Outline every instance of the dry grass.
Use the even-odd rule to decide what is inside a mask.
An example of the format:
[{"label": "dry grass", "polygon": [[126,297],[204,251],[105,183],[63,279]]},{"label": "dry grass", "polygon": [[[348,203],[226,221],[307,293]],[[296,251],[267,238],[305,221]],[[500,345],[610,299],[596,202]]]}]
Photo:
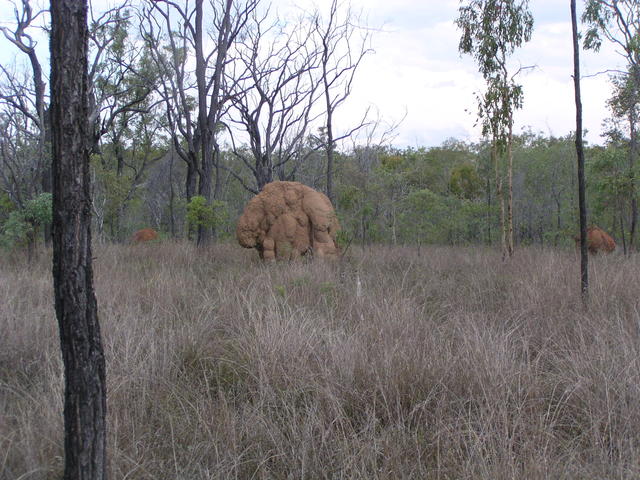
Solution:
[{"label": "dry grass", "polygon": [[[341,266],[309,263],[260,265],[251,252],[225,245],[198,252],[190,246],[166,243],[152,246],[105,246],[96,248],[96,286],[108,366],[110,479],[368,479],[635,479],[640,478],[640,318],[639,257],[608,256],[592,261],[592,306],[588,312],[581,308],[574,254],[534,249],[519,250],[514,261],[502,265],[497,252],[482,249],[422,248],[420,257],[411,249],[376,247],[365,255],[357,251]],[[45,257],[28,269],[19,258],[5,257],[0,263],[0,479],[59,479],[62,465],[61,366],[48,263]]]}]

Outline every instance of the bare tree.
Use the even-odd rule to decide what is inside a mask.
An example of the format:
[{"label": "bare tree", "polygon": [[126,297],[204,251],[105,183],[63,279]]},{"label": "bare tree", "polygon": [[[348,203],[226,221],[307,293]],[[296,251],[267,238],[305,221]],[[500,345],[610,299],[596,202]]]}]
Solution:
[{"label": "bare tree", "polygon": [[0,66],[1,78],[4,77],[4,84],[0,96],[1,100],[27,118],[37,132],[37,149],[35,170],[36,176],[35,181],[39,183],[39,190],[47,192],[51,192],[50,166],[47,140],[48,120],[47,116],[46,85],[42,67],[36,51],[37,42],[30,31],[37,28],[36,24],[40,17],[46,14],[45,10],[34,12],[29,0],[22,0],[20,8],[14,8],[15,20],[15,26],[13,30],[6,27],[0,27],[6,39],[28,58],[31,69],[31,82],[17,82],[15,76],[6,67]]},{"label": "bare tree", "polygon": [[[229,61],[226,53],[245,27],[247,20],[258,4],[260,0],[222,0],[210,2],[208,11],[203,0],[196,0],[192,5],[187,1],[182,4],[166,0],[149,3],[142,13],[143,34],[159,71],[160,81],[160,93],[166,107],[168,126],[176,153],[187,165],[186,192],[188,201],[197,193],[210,201],[218,196],[220,187],[217,156],[219,149],[216,137],[224,101],[221,96],[224,73]],[[211,18],[212,38],[214,45],[209,51],[205,52],[206,43],[205,18]],[[210,239],[210,231],[205,228],[198,228],[198,244],[207,244]],[[195,59],[195,70],[190,72],[188,64],[192,54]],[[216,171],[214,184],[213,175]]]},{"label": "bare tree", "polygon": [[[8,168],[10,163],[16,164],[16,159],[25,155],[14,156],[13,160],[6,155],[2,162],[4,180],[20,182],[22,186],[5,187],[16,204],[22,208],[23,202],[42,192],[51,192],[50,130],[47,98],[45,88],[46,80],[36,48],[39,36],[48,29],[49,10],[35,12],[29,0],[24,0],[15,9],[15,27],[1,27],[5,38],[28,58],[30,67],[29,80],[24,82],[21,71],[0,65],[0,106],[10,118],[23,117],[26,121],[22,122],[23,128],[19,133],[23,140],[28,139],[28,168],[24,168],[25,175],[17,177],[18,168]],[[143,78],[141,70],[143,51],[134,47],[128,37],[129,23],[128,0],[94,18],[92,13],[89,35],[89,55],[91,62],[89,73],[91,113],[90,122],[93,126],[93,147],[96,152],[102,136],[147,110],[142,103],[146,101],[153,84],[149,76]],[[45,228],[45,240],[50,240],[50,230]],[[5,154],[10,152],[11,148],[5,148]],[[21,143],[23,151],[26,144]],[[24,189],[28,181],[29,187]]]},{"label": "bare tree", "polygon": [[[357,25],[359,19],[352,11],[348,4],[343,8],[337,0],[332,0],[327,17],[323,19],[320,13],[316,13],[314,36],[319,43],[320,57],[320,72],[325,104],[324,137],[324,149],[326,153],[326,194],[334,205],[335,197],[333,189],[334,165],[335,150],[337,142],[349,137],[366,125],[368,109],[359,123],[346,132],[336,136],[334,129],[334,115],[337,110],[351,94],[355,75],[364,57],[374,51],[369,47],[370,35],[368,30]],[[356,33],[362,34],[358,39]]]},{"label": "bare tree", "polygon": [[20,208],[24,207],[26,201],[34,197],[41,191],[40,176],[41,172],[34,167],[33,159],[39,157],[40,133],[31,114],[32,110],[26,104],[32,98],[26,94],[16,95],[22,83],[20,79],[24,78],[9,71],[8,67],[0,66],[6,75],[5,81],[0,81],[0,96],[6,95],[9,101],[0,98],[0,129],[3,133],[0,137],[0,172],[1,188],[12,202]]},{"label": "bare tree", "polygon": [[[233,172],[234,177],[240,181],[247,190],[257,193],[277,175],[280,180],[294,179],[297,168],[306,156],[301,154],[310,124],[320,115],[313,109],[318,99],[319,81],[315,71],[318,67],[319,52],[309,40],[315,27],[307,22],[284,24],[278,20],[270,21],[268,11],[260,15],[256,14],[252,16],[253,24],[247,30],[243,40],[236,45],[235,54],[238,58],[227,71],[224,94],[230,99],[233,108],[229,112],[227,125],[234,153],[252,173],[256,185],[248,185],[237,172]],[[241,143],[240,138],[248,142],[248,149]]]},{"label": "bare tree", "polygon": [[88,48],[87,3],[76,0],[56,0],[51,2],[52,31],[51,36],[51,112],[53,168],[53,275],[56,313],[59,325],[61,347],[65,376],[64,413],[65,479],[106,479],[106,384],[105,363],[93,284],[91,237],[91,204],[89,178],[89,158],[92,137],[89,124],[88,99],[89,87],[87,61]]}]

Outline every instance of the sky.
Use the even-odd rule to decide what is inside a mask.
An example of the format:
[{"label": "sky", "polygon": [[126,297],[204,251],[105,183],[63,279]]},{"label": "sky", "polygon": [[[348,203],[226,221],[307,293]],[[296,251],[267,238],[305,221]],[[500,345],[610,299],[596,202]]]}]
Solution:
[{"label": "sky", "polygon": [[[394,143],[400,146],[437,146],[449,138],[468,141],[476,141],[481,137],[480,127],[475,127],[477,108],[476,93],[483,91],[484,83],[472,58],[458,54],[459,31],[454,22],[458,14],[459,0],[352,0],[352,6],[361,8],[367,19],[367,24],[377,29],[373,36],[374,53],[367,58],[358,75],[352,98],[343,111],[337,113],[337,124],[345,127],[357,121],[367,105],[375,105],[384,119],[391,123],[404,119],[398,130]],[[530,8],[534,17],[534,31],[531,41],[513,55],[513,67],[534,67],[521,74],[518,81],[524,86],[524,106],[515,115],[515,133],[527,128],[545,135],[564,136],[575,130],[575,109],[573,83],[573,57],[569,0],[530,0]],[[581,51],[582,98],[584,119],[583,123],[588,132],[585,138],[589,143],[602,143],[602,121],[610,115],[605,104],[611,93],[608,74],[597,74],[609,69],[624,68],[622,57],[609,46],[605,44],[599,53]],[[287,8],[292,2],[280,0],[281,8]]]},{"label": "sky", "polygon": [[[399,123],[392,143],[399,147],[436,147],[451,138],[467,141],[477,141],[481,135],[479,126],[475,126],[477,115],[476,93],[482,92],[484,84],[473,59],[458,53],[459,32],[454,22],[458,14],[459,0],[351,0],[353,8],[362,12],[363,23],[371,27],[373,52],[366,57],[356,77],[351,97],[336,113],[336,128],[343,131],[360,121],[364,110],[371,107],[374,117],[379,117],[382,125]],[[573,65],[569,0],[530,0],[530,8],[534,17],[534,29],[531,41],[512,55],[513,68],[528,67],[518,78],[524,89],[524,106],[515,115],[515,133],[527,129],[547,135],[565,136],[575,129],[575,110],[572,73]],[[584,115],[585,140],[591,144],[602,143],[602,123],[609,115],[606,104],[611,92],[607,70],[624,69],[624,59],[610,46],[605,44],[599,53],[581,51],[582,96]],[[312,8],[312,0],[273,0],[276,9],[283,13]],[[0,26],[12,20],[12,6],[7,0],[0,0]],[[9,62],[15,55],[5,39],[0,38],[0,62]],[[327,8],[330,0],[316,0],[314,4]]]}]

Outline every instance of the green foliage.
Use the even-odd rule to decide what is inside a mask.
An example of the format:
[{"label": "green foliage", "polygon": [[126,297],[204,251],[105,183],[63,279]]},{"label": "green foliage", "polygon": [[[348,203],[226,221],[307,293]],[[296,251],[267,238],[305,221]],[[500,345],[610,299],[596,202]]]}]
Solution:
[{"label": "green foliage", "polygon": [[637,57],[639,50],[638,26],[640,19],[637,0],[618,0],[611,2],[606,2],[602,0],[586,0],[585,7],[582,17],[583,22],[587,24],[587,30],[583,40],[584,48],[598,51],[602,44],[603,38],[621,46],[629,58]]},{"label": "green foliage", "polygon": [[471,55],[476,59],[483,77],[488,78],[493,76],[504,67],[505,58],[511,55],[516,49],[531,39],[533,27],[533,17],[528,8],[528,0],[468,0],[459,7],[459,16],[456,20],[456,24],[462,31],[459,47],[460,52]]},{"label": "green foliage", "polygon": [[16,246],[21,246],[34,239],[40,227],[52,222],[52,197],[50,193],[43,193],[38,196],[26,202],[23,209],[17,209],[10,212],[7,219],[2,225],[2,232],[0,236],[0,242],[6,248],[12,248]]},{"label": "green foliage", "polygon": [[275,285],[274,287],[274,291],[278,296],[283,298],[286,297],[286,287],[283,285]]},{"label": "green foliage", "polygon": [[507,60],[517,48],[531,39],[533,28],[533,17],[528,8],[528,0],[469,0],[460,7],[456,23],[462,32],[459,47],[459,52],[472,55],[477,62],[479,70],[487,84],[486,92],[478,98],[478,117],[482,124],[483,135],[492,137],[498,147],[504,147],[510,127],[513,122],[513,112],[522,107],[523,97],[522,87],[514,82],[513,77],[507,73]]},{"label": "green foliage", "polygon": [[592,206],[591,209],[598,224],[604,225],[614,223],[611,217],[616,215],[632,193],[631,175],[628,169],[627,160],[628,153],[626,148],[611,144],[605,148],[597,150],[587,164],[587,172],[590,179],[588,186]]},{"label": "green foliage", "polygon": [[364,192],[359,188],[354,185],[345,185],[338,189],[338,194],[337,203],[340,210],[344,210],[351,211],[356,209],[363,200],[364,196]]},{"label": "green foliage", "polygon": [[193,196],[186,207],[186,219],[188,224],[193,227],[215,228],[221,225],[228,220],[229,216],[225,202],[215,200],[210,204],[208,204],[205,197],[201,196]]},{"label": "green foliage", "polygon": [[400,228],[405,236],[413,239],[415,243],[462,244],[479,240],[481,231],[480,225],[482,221],[482,206],[469,201],[449,196],[440,195],[427,189],[411,192],[404,201],[403,212],[400,217]]},{"label": "green foliage", "polygon": [[389,172],[393,172],[399,170],[404,160],[403,156],[398,154],[393,155],[385,156],[381,159],[381,168],[385,171]]},{"label": "green foliage", "polygon": [[12,211],[16,208],[14,204],[6,193],[2,192],[0,195],[0,223],[4,222]]},{"label": "green foliage", "polygon": [[449,185],[451,193],[461,199],[472,200],[478,197],[481,191],[482,186],[482,182],[474,166],[468,163],[466,163],[457,167],[452,171]]}]

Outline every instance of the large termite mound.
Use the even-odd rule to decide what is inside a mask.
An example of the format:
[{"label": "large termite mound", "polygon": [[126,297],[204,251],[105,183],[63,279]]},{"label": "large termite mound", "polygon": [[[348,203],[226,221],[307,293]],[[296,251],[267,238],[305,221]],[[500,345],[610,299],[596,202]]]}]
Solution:
[{"label": "large termite mound", "polygon": [[[587,243],[588,251],[594,255],[601,251],[609,253],[616,249],[616,244],[614,240],[610,235],[600,228],[596,226],[590,226],[587,230]],[[574,237],[576,248],[580,248],[580,236],[579,234]]]},{"label": "large termite mound", "polygon": [[338,251],[335,240],[339,225],[334,209],[329,199],[323,194],[307,186],[297,182],[276,181],[265,185],[262,191],[248,202],[237,224],[236,235],[239,244],[246,248],[256,248],[264,260],[283,259],[293,259],[310,252],[320,257],[337,257]]}]

